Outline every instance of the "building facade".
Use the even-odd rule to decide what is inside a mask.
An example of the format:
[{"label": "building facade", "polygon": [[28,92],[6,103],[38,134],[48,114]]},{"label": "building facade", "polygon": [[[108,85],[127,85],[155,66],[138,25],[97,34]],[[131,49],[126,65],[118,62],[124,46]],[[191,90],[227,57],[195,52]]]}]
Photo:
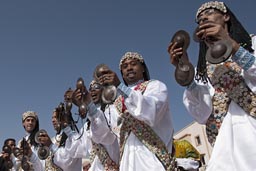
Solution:
[{"label": "building facade", "polygon": [[186,140],[190,142],[199,152],[200,154],[200,158],[202,166],[200,169],[200,171],[201,171],[205,170],[205,166],[206,167],[211,155],[212,150],[212,146],[209,143],[207,139],[205,127],[205,125],[198,124],[197,122],[192,122],[192,123],[188,125],[174,134],[174,139],[182,140]]}]

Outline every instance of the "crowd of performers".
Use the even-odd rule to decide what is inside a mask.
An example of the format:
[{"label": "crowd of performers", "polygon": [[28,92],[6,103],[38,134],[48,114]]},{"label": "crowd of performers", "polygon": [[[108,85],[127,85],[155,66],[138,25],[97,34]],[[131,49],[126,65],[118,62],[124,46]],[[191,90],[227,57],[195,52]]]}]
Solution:
[{"label": "crowd of performers", "polygon": [[[150,79],[149,71],[142,55],[136,52],[126,52],[121,58],[119,65],[122,78],[105,64],[100,64],[95,67],[91,83],[86,87],[83,79],[79,78],[74,89],[68,89],[64,94],[63,103],[58,104],[52,113],[52,124],[56,133],[53,137],[49,136],[46,130],[39,128],[39,115],[34,111],[27,111],[22,114],[22,122],[26,135],[23,139],[16,141],[13,137],[5,140],[0,157],[0,171],[14,170],[35,171],[80,171],[84,170],[97,171],[145,171],[149,170],[156,171],[177,171],[182,170],[195,171],[200,169],[200,153],[188,142],[184,140],[173,140],[173,121],[169,103],[170,98],[168,92],[167,85],[158,79]],[[193,67],[189,60],[186,50],[189,44],[189,38],[185,31],[177,31],[168,47],[168,51],[171,63],[176,68],[175,75],[177,83],[184,87],[183,101],[186,109],[197,122],[206,125],[206,131],[208,139],[213,148],[210,160],[206,167],[208,171],[256,170],[256,150],[253,146],[256,138],[256,98],[255,94],[256,80],[256,67],[254,50],[256,46],[256,38],[248,33],[228,7],[223,2],[211,1],[201,5],[196,14],[196,21],[198,25],[193,36],[199,45],[198,67]],[[79,115],[83,121],[82,128],[78,127],[72,116],[72,110],[75,106],[79,110]]]}]

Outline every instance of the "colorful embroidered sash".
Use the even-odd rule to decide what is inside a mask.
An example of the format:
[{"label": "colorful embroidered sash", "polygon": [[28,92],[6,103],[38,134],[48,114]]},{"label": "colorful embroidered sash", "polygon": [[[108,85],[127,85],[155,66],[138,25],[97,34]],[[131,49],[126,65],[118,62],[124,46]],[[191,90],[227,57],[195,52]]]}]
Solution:
[{"label": "colorful embroidered sash", "polygon": [[[165,169],[169,171],[174,170],[175,166],[175,161],[174,157],[172,157],[163,141],[161,139],[154,131],[152,128],[142,121],[138,120],[128,113],[124,104],[124,100],[122,96],[119,96],[114,103],[120,115],[123,119],[123,121],[120,132],[120,161],[121,159],[123,154],[125,143],[131,131],[132,131],[137,138],[153,153],[154,153],[159,160],[161,162]],[[140,91],[143,93],[145,90],[149,81],[147,81],[138,85],[135,89]]]},{"label": "colorful embroidered sash", "polygon": [[218,131],[221,126],[222,122],[226,115],[231,100],[238,104],[246,113],[256,118],[256,96],[250,89],[246,84],[245,81],[241,75],[241,69],[236,63],[227,61],[226,63],[213,66],[214,65],[209,65],[208,75],[214,88],[215,88],[215,93],[213,97],[213,110],[206,124],[206,131],[209,141],[213,146],[215,141],[218,134]]},{"label": "colorful embroidered sash", "polygon": [[54,156],[54,154],[53,156],[52,154],[48,156],[45,160],[45,171],[64,171],[62,169],[55,164],[53,160]]},{"label": "colorful embroidered sash", "polygon": [[107,171],[117,171],[119,170],[119,166],[112,160],[108,154],[107,150],[105,149],[103,145],[99,144],[96,144],[96,143],[92,141],[92,151],[90,157],[90,159],[91,163],[92,163],[96,155],[97,155],[100,161],[104,167],[104,170]]}]

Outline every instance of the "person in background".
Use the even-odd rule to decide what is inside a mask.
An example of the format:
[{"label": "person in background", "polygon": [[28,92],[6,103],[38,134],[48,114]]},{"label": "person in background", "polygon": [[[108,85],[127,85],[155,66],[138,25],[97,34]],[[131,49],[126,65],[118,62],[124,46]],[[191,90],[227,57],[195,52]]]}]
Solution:
[{"label": "person in background", "polygon": [[[91,145],[88,139],[87,131],[82,131],[82,129],[86,129],[84,125],[78,133],[71,125],[71,118],[63,119],[66,114],[66,111],[62,111],[58,106],[57,108],[53,110],[52,117],[52,124],[56,133],[55,137],[51,139],[48,134],[42,134],[40,137],[40,142],[44,145],[49,147],[53,156],[53,163],[64,171],[82,171],[82,159],[87,155],[88,151],[91,147]],[[72,97],[73,90],[68,89],[70,90],[66,91],[64,97],[68,99]],[[83,133],[82,135],[79,133]]]},{"label": "person in background", "polygon": [[26,134],[23,138],[19,141],[17,146],[21,151],[20,155],[16,158],[14,163],[14,167],[20,169],[24,168],[24,170],[28,169],[30,171],[43,171],[43,165],[37,155],[37,150],[39,145],[35,140],[35,136],[39,129],[39,121],[37,113],[33,111],[27,111],[22,114],[22,124],[25,130]]},{"label": "person in background", "polygon": [[180,140],[174,139],[173,142],[174,150],[173,152],[176,159],[177,165],[180,170],[189,171],[198,171],[200,166],[200,154],[198,151],[189,141],[185,140]]},{"label": "person in background", "polygon": [[[106,170],[118,171],[119,169],[119,160],[118,162],[119,156],[119,147],[117,138],[112,144],[107,145],[99,144],[95,143],[91,138],[92,144],[92,146],[90,159],[92,160],[91,165],[89,170],[92,171],[101,171],[103,170],[108,171]],[[93,102],[97,108],[103,111],[108,110],[109,105],[107,105],[102,102],[102,93],[103,87],[97,81],[93,80],[90,84],[89,91],[90,94]],[[118,122],[115,120],[111,120],[113,121],[109,120],[114,118],[112,116],[112,118],[105,114],[108,114],[104,112],[105,116],[105,118],[108,123],[111,122]]]},{"label": "person in background", "polygon": [[0,155],[1,160],[0,163],[0,170],[3,171],[7,170],[9,171],[13,171],[15,170],[14,165],[13,163],[15,162],[15,158],[13,154],[14,149],[16,146],[16,140],[12,138],[9,138],[5,140],[4,143],[2,150],[2,153]]},{"label": "person in background", "polygon": [[[183,98],[185,106],[194,119],[201,124],[205,124],[208,141],[212,144],[213,148],[211,157],[207,167],[207,171],[218,171],[251,170],[255,170],[256,157],[255,159],[256,150],[253,145],[256,138],[256,94],[256,66],[255,59],[256,37],[250,35],[231,11],[225,3],[217,1],[210,1],[201,5],[196,14],[196,20],[198,27],[195,32],[195,37],[199,39],[199,56],[195,79],[186,87]],[[183,49],[177,47],[177,43],[173,42],[169,45],[169,50],[171,63],[177,67],[178,57],[183,54]],[[217,54],[212,51],[207,51],[214,49],[217,42],[227,42],[223,52],[218,51],[216,52],[224,54],[221,58],[217,58]],[[220,59],[220,61],[214,62]]]}]

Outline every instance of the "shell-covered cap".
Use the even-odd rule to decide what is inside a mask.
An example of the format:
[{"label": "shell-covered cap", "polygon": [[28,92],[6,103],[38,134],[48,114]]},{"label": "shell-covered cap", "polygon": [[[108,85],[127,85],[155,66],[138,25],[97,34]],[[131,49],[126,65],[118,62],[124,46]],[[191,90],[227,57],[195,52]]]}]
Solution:
[{"label": "shell-covered cap", "polygon": [[142,55],[138,54],[140,53],[134,52],[126,52],[122,57],[120,61],[119,68],[121,71],[121,66],[126,59],[137,59],[142,63],[144,63],[144,59],[143,59]]},{"label": "shell-covered cap", "polygon": [[203,11],[210,8],[216,9],[224,13],[228,12],[227,11],[227,9],[223,2],[215,1],[209,1],[211,2],[207,2],[201,5],[201,6],[198,10],[196,14],[196,18],[198,18],[199,14]]},{"label": "shell-covered cap", "polygon": [[23,113],[22,116],[22,121],[23,121],[28,117],[32,117],[36,119],[37,121],[38,119],[38,117],[36,112],[32,111],[27,111]]}]

